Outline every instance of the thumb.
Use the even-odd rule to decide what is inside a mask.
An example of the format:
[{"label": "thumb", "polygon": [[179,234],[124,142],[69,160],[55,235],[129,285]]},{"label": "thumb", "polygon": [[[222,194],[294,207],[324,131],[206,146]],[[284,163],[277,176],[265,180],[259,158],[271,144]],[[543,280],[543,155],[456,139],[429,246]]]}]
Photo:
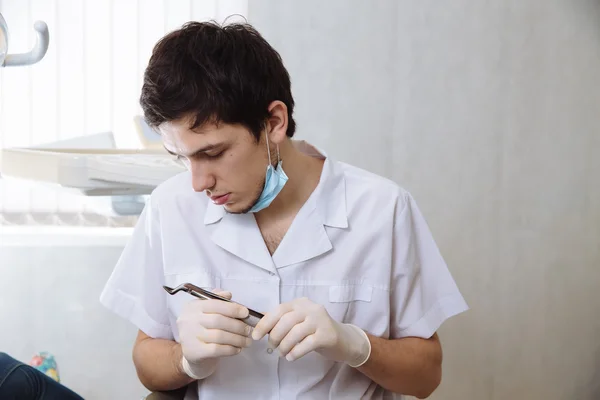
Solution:
[{"label": "thumb", "polygon": [[232,293],[219,288],[216,288],[212,290],[212,292],[220,296],[229,299],[227,300],[231,300],[232,296]]}]

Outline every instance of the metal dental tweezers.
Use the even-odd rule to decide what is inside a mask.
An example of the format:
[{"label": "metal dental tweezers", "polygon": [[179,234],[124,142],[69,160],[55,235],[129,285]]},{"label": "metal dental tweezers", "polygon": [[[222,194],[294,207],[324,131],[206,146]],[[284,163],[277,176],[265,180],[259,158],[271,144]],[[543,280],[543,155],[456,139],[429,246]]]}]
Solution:
[{"label": "metal dental tweezers", "polygon": [[[198,287],[190,283],[184,283],[174,288],[163,286],[163,288],[171,295],[173,295],[180,291],[185,292],[200,299],[205,300],[213,299],[239,304],[232,301],[226,298],[206,290]],[[263,314],[249,308],[249,316],[241,320],[250,326],[255,327],[256,325],[264,316]]]}]

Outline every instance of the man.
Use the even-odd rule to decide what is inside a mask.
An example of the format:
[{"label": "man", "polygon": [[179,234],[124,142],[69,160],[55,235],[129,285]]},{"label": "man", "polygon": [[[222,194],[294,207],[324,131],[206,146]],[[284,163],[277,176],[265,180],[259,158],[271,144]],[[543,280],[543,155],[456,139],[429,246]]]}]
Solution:
[{"label": "man", "polygon": [[[188,385],[188,398],[212,399],[383,398],[394,392],[426,398],[440,385],[442,352],[436,330],[445,320],[467,308],[411,195],[389,180],[334,160],[308,143],[291,140],[296,130],[289,76],[277,52],[252,27],[244,24],[220,25],[193,22],[165,36],[155,47],[145,73],[141,102],[147,122],[162,134],[165,148],[185,163],[189,170],[165,182],[154,191],[102,295],[102,303],[140,328],[132,355],[141,382],[152,391],[172,390]],[[188,282],[234,300],[200,300],[183,293],[168,295],[162,285],[173,287]],[[249,313],[247,307],[266,314],[253,329],[242,321]]]}]

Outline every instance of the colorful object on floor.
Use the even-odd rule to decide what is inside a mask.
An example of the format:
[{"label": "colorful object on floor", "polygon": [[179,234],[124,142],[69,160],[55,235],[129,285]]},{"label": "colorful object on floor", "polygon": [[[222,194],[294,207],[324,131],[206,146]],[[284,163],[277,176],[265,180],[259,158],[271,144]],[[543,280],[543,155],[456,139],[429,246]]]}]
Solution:
[{"label": "colorful object on floor", "polygon": [[29,365],[35,368],[41,372],[45,374],[57,382],[60,382],[60,379],[56,362],[53,355],[47,352],[41,352],[33,357],[29,363]]}]

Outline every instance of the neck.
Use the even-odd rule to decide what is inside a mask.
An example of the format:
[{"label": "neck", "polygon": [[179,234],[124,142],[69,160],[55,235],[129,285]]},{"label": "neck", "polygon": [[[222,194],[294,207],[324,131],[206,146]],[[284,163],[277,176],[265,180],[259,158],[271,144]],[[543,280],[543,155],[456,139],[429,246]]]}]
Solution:
[{"label": "neck", "polygon": [[280,193],[273,201],[269,207],[255,214],[257,218],[264,219],[272,219],[295,215],[308,199],[318,184],[321,175],[323,164],[323,160],[306,155],[295,148],[290,140],[286,139],[279,147],[282,162],[282,166],[289,179]]}]

